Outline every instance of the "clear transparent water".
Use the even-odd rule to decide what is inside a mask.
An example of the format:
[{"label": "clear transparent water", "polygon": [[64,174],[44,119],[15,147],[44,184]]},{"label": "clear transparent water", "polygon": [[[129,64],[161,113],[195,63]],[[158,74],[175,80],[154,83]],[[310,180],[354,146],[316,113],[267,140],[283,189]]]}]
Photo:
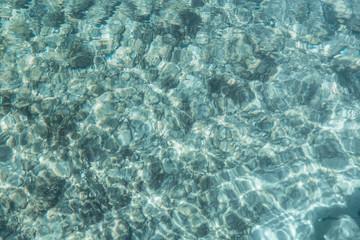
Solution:
[{"label": "clear transparent water", "polygon": [[114,0],[110,1],[54,0],[47,2],[36,0],[0,1],[1,18],[0,57],[0,239],[266,239],[360,239],[359,128],[360,67],[359,48],[360,21],[359,4],[353,0],[291,1],[268,1],[264,0],[232,1],[209,0],[167,1]]}]

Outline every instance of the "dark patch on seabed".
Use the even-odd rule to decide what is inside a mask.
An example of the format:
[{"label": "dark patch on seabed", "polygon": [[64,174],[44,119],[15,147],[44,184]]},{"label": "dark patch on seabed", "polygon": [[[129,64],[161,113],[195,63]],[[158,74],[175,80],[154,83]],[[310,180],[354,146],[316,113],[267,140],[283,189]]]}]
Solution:
[{"label": "dark patch on seabed", "polygon": [[[325,207],[317,208],[314,210],[316,213],[313,223],[314,233],[311,238],[315,240],[321,240],[325,239],[325,235],[332,237],[334,237],[335,231],[339,231],[339,229],[336,229],[336,223],[343,219],[347,220],[346,225],[350,230],[356,229],[360,229],[360,188],[358,188],[355,193],[351,195],[346,197],[345,206]],[[335,228],[335,230],[331,231],[332,228]]]}]

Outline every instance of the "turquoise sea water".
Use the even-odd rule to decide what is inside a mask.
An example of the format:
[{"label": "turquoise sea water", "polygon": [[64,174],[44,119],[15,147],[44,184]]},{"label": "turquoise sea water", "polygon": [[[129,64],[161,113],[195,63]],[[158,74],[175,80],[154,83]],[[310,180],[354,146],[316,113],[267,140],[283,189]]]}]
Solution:
[{"label": "turquoise sea water", "polygon": [[241,0],[49,0],[0,0],[0,239],[239,239],[243,240],[330,239],[360,239],[360,105],[360,13],[360,3],[354,0]]}]

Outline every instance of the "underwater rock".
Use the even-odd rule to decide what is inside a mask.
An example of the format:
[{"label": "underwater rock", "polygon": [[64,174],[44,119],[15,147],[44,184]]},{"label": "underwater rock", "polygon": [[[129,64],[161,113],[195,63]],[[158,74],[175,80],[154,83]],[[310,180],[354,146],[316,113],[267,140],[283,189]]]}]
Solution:
[{"label": "underwater rock", "polygon": [[1,162],[5,162],[9,160],[12,156],[12,149],[9,147],[5,145],[0,145],[0,160]]},{"label": "underwater rock", "polygon": [[184,10],[179,13],[179,14],[183,27],[185,30],[185,34],[190,36],[193,37],[194,37],[199,29],[201,24],[202,24],[202,20],[200,16],[197,14],[189,10]]}]

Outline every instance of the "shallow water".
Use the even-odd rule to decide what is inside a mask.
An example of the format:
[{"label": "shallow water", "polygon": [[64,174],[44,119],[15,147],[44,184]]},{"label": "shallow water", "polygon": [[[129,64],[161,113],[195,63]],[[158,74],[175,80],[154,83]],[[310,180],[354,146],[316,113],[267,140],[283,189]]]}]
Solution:
[{"label": "shallow water", "polygon": [[48,2],[37,0],[0,1],[0,239],[242,239],[246,240],[289,239],[360,239],[360,184],[359,180],[360,148],[360,114],[358,101],[360,97],[360,27],[359,3],[351,0],[294,1],[272,0],[249,0],[245,1],[203,0],[160,1],[142,0],[52,0]]}]

